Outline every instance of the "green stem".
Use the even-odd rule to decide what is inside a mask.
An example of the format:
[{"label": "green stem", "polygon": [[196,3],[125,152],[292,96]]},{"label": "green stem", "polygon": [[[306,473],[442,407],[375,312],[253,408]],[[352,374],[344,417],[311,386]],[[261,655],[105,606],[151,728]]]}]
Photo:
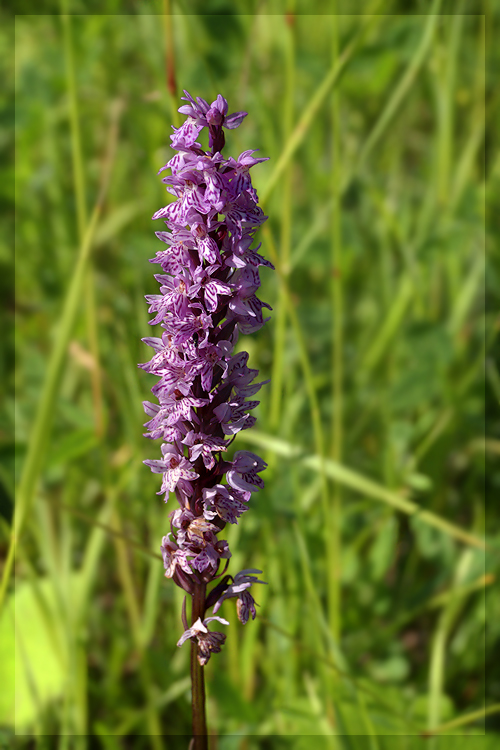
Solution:
[{"label": "green stem", "polygon": [[0,610],[4,599],[15,556],[15,547],[34,495],[43,462],[61,375],[63,370],[67,347],[79,306],[85,270],[101,206],[96,206],[83,243],[80,252],[73,278],[67,294],[56,341],[49,363],[47,375],[39,402],[18,492],[9,549],[3,573],[0,589]]},{"label": "green stem", "polygon": [[172,120],[175,127],[178,126],[179,119],[177,99],[177,85],[175,69],[175,53],[174,38],[170,0],[163,0],[163,11],[165,38],[165,63],[166,85],[170,100],[172,112]]},{"label": "green stem", "polygon": [[431,648],[429,674],[429,696],[428,719],[428,729],[432,730],[440,724],[441,706],[445,683],[445,667],[447,643],[451,629],[459,614],[464,604],[463,598],[458,595],[458,587],[466,580],[473,561],[472,550],[468,549],[462,553],[457,566],[454,584],[450,598],[440,613]]},{"label": "green stem", "polygon": [[[66,11],[62,15],[66,72],[66,82],[69,100],[71,139],[74,189],[75,193],[79,243],[82,243],[87,225],[87,215],[85,175],[83,164],[79,119],[78,102],[70,18]],[[99,356],[96,313],[95,308],[94,279],[93,269],[90,267],[87,272],[85,283],[85,303],[87,318],[87,331],[90,351],[94,362],[94,366],[91,373],[91,379],[95,428],[97,436],[101,437],[104,429],[102,411],[102,393],[99,362]],[[62,12],[67,10],[68,0],[61,0]]]},{"label": "green stem", "polygon": [[71,36],[70,17],[67,12],[68,0],[61,0],[64,47],[64,51],[66,70],[66,82],[69,99],[72,156],[76,205],[79,241],[82,242],[87,224],[87,212],[85,196],[85,182],[82,155],[77,96],[72,40]]},{"label": "green stem", "polygon": [[[272,431],[276,430],[280,420],[283,385],[284,361],[286,333],[286,303],[283,288],[280,286],[278,294],[271,386],[270,425]],[[295,85],[294,50],[293,22],[287,14],[285,26],[285,92],[283,109],[284,141],[288,140],[292,131],[294,111],[293,100]],[[288,278],[290,267],[291,227],[292,193],[292,164],[288,164],[283,177],[281,232],[280,265],[283,275]]]},{"label": "green stem", "polygon": [[94,270],[91,264],[87,272],[85,287],[85,302],[87,317],[87,333],[89,348],[92,358],[93,366],[91,372],[91,378],[92,400],[94,415],[94,426],[96,435],[99,439],[103,436],[105,427],[104,420],[100,360],[98,338],[98,327],[94,283]]},{"label": "green stem", "polygon": [[283,293],[288,315],[299,351],[299,356],[303,372],[304,380],[308,397],[314,436],[314,441],[319,463],[319,471],[321,482],[321,507],[324,521],[323,528],[327,571],[332,571],[335,562],[330,535],[330,515],[329,492],[325,463],[324,437],[318,397],[314,380],[313,373],[305,339],[300,324],[285,278],[282,272],[278,256],[270,230],[264,226],[263,231],[267,239],[272,260],[275,265],[278,277]]},{"label": "green stem", "polygon": [[67,292],[54,346],[51,353],[46,376],[38,405],[17,495],[9,548],[0,586],[0,611],[4,600],[14,561],[16,544],[35,493],[47,447],[68,345],[74,326],[79,308],[86,271],[97,225],[102,209],[107,190],[116,148],[118,133],[118,121],[121,111],[121,104],[117,103],[112,112],[111,125],[107,150],[102,171],[101,183],[96,202],[82,241],[75,269]]},{"label": "green stem", "polygon": [[[208,750],[208,740],[206,719],[205,698],[204,667],[200,665],[197,656],[197,644],[195,640],[191,641],[191,670],[192,692],[192,712],[193,746],[192,750]],[[205,610],[206,584],[197,584],[193,595],[192,618],[193,625],[199,617],[203,622]]]},{"label": "green stem", "polygon": [[263,206],[278,183],[285,168],[304,139],[319,110],[334,84],[338,81],[348,62],[367,34],[371,27],[379,21],[382,16],[376,14],[383,0],[376,0],[368,7],[362,19],[359,30],[320,84],[307,104],[303,109],[303,114],[290,137],[284,146],[280,157],[261,195],[261,205]]},{"label": "green stem", "polygon": [[410,62],[408,67],[393,93],[382,113],[364,144],[355,167],[356,173],[365,162],[367,157],[386,129],[408,92],[411,88],[422,65],[427,58],[431,43],[434,37],[435,29],[440,17],[440,9],[442,0],[435,0],[428,14],[425,29],[419,45]]},{"label": "green stem", "polygon": [[453,154],[454,126],[454,110],[457,62],[460,46],[460,39],[463,26],[464,14],[463,16],[464,1],[460,1],[452,17],[450,37],[446,40],[441,49],[442,63],[444,69],[442,79],[438,84],[438,150],[437,165],[438,195],[439,205],[444,208],[448,207],[450,191],[449,178]]},{"label": "green stem", "polygon": [[468,142],[461,149],[461,155],[457,161],[457,165],[451,183],[450,212],[454,211],[460,200],[466,187],[469,183],[476,157],[484,138],[485,120],[485,57],[486,53],[485,24],[485,15],[479,17],[479,33],[476,71],[473,98],[473,104],[470,111],[469,134]]},{"label": "green stem", "polygon": [[[333,407],[332,420],[332,459],[342,463],[343,445],[343,298],[341,218],[340,183],[340,133],[339,99],[338,86],[333,89],[332,106],[333,152],[332,185],[333,208],[332,223],[332,245],[331,294],[333,317],[332,398]],[[334,483],[333,492],[333,501],[330,525],[331,529],[332,565],[328,572],[329,580],[329,621],[333,636],[338,642],[341,630],[340,581],[341,555],[341,534],[342,496],[340,483]],[[334,65],[339,58],[339,17],[336,13],[333,17],[333,29],[332,48]]]},{"label": "green stem", "polygon": [[113,511],[112,522],[119,534],[113,538],[117,555],[118,567],[118,574],[124,595],[135,647],[139,655],[139,672],[146,703],[146,716],[148,732],[151,738],[151,744],[154,750],[163,750],[161,721],[154,703],[154,697],[152,691],[152,683],[146,645],[143,638],[142,619],[140,607],[129,560],[127,544],[122,537],[122,530],[120,518],[117,511]]},{"label": "green stem", "polygon": [[433,729],[422,732],[422,737],[428,737],[467,725],[485,717],[496,713],[500,713],[500,704],[495,704],[495,705],[485,708],[480,709],[457,718],[443,724]]},{"label": "green stem", "polygon": [[[265,225],[263,232],[267,239],[272,260],[275,266],[279,281],[282,288],[287,309],[297,344],[307,392],[309,400],[316,452],[320,463],[320,473],[322,485],[323,511],[326,519],[328,512],[328,488],[324,466],[325,455],[324,448],[324,440],[320,409],[309,356],[300,323],[285,279],[282,273],[278,255],[270,230]],[[326,552],[330,555],[331,544]],[[328,529],[324,529],[326,534]]]},{"label": "green stem", "polygon": [[488,549],[485,540],[476,534],[471,533],[413,502],[397,492],[388,488],[364,475],[330,459],[316,455],[304,455],[304,451],[301,447],[262,433],[255,429],[240,437],[247,443],[271,451],[277,455],[301,464],[311,470],[341,483],[351,490],[374,500],[380,501],[393,508],[408,515],[418,517],[421,522],[438,529],[449,536],[471,546],[481,549]]}]

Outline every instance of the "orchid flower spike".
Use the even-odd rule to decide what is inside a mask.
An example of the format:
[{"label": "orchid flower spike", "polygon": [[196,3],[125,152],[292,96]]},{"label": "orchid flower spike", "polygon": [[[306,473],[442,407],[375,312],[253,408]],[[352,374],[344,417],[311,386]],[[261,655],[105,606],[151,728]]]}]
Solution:
[{"label": "orchid flower spike", "polygon": [[[155,277],[160,286],[159,293],[146,296],[156,334],[142,339],[153,351],[150,361],[138,366],[158,379],[152,390],[156,402],[143,402],[147,417],[145,436],[162,442],[160,457],[143,462],[162,477],[160,495],[174,494],[180,506],[170,514],[170,532],[163,537],[161,547],[166,575],[193,598],[192,625],[187,627],[178,642],[179,647],[189,638],[197,644],[198,662],[204,666],[212,654],[221,650],[226,635],[208,630],[207,624],[215,619],[227,626],[228,622],[215,615],[225,600],[236,597],[238,618],[244,623],[256,615],[255,602],[249,590],[262,571],[250,568],[241,571],[234,576],[225,575],[231,556],[227,541],[219,538],[227,523],[237,523],[250,506],[252,494],[265,486],[260,475],[267,465],[258,455],[241,449],[228,458],[228,449],[239,431],[252,427],[257,419],[251,413],[259,402],[253,398],[265,382],[254,382],[259,371],[249,368],[247,352],[233,353],[240,334],[256,333],[266,322],[263,312],[269,305],[258,298],[261,267],[274,268],[258,251],[259,245],[253,247],[255,233],[267,218],[259,206],[257,193],[251,182],[250,169],[267,159],[254,157],[255,150],[245,150],[236,158],[221,155],[225,144],[224,129],[231,130],[242,124],[247,112],[229,113],[228,101],[219,94],[211,104],[184,91],[184,102],[179,111],[187,119],[170,137],[175,154],[160,170],[162,180],[173,200],[155,212],[152,219],[161,220],[167,226],[155,233],[164,246],[151,261],[162,269]],[[208,150],[198,140],[205,127],[208,131]],[[205,611],[211,607],[215,616],[205,617]],[[204,599],[193,606],[201,590]],[[214,582],[211,592],[205,591]]]}]

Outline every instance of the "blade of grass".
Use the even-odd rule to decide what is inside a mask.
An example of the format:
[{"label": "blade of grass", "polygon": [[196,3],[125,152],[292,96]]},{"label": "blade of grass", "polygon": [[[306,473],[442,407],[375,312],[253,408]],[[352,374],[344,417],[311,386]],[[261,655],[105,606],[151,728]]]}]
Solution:
[{"label": "blade of grass", "polygon": [[336,729],[332,726],[328,719],[327,713],[325,709],[325,694],[323,690],[321,692],[321,698],[318,693],[316,681],[308,671],[303,672],[303,680],[313,716],[315,717],[316,730],[320,736],[323,736],[323,741],[327,747],[341,747],[333,736],[337,733]]},{"label": "blade of grass", "polygon": [[426,436],[420,442],[415,449],[407,464],[408,471],[413,471],[426,453],[434,443],[448,427],[452,421],[454,416],[454,411],[451,409],[447,409],[440,414]]},{"label": "blade of grass", "polygon": [[500,713],[500,704],[497,704],[463,715],[432,729],[421,732],[421,737],[431,737],[435,735],[450,731],[450,730],[465,726],[493,714]]},{"label": "blade of grass", "polygon": [[151,741],[151,746],[156,750],[163,750],[164,744],[162,738],[163,734],[160,719],[153,698],[153,688],[149,660],[145,648],[146,644],[143,639],[144,632],[143,627],[143,617],[134,583],[126,544],[122,537],[121,519],[115,509],[112,519],[112,524],[118,533],[113,538],[117,559],[118,576],[121,584],[124,596],[135,648],[139,655],[139,674],[147,708],[146,713],[147,726]]},{"label": "blade of grass", "polygon": [[333,199],[329,199],[321,208],[317,213],[308,230],[303,236],[293,253],[290,260],[290,272],[296,267],[302,258],[313,245],[316,239],[320,236],[322,231],[328,226],[328,221],[331,215],[333,207]]},{"label": "blade of grass", "polygon": [[[375,499],[381,500],[392,507],[409,515],[418,515],[419,519],[431,526],[466,544],[482,549],[486,547],[484,540],[447,521],[436,514],[422,509],[419,505],[411,501],[354,471],[331,460],[327,459],[324,468],[326,474],[349,487]],[[318,456],[308,456],[301,460],[305,466],[320,471],[320,461]]]},{"label": "blade of grass", "polygon": [[[149,644],[153,636],[158,609],[159,601],[158,591],[160,582],[164,571],[163,566],[155,559],[150,559],[149,569],[143,608],[143,613],[141,625],[141,642],[144,648]],[[162,556],[152,553],[150,558],[157,558]]]},{"label": "blade of grass", "polygon": [[[447,408],[438,416],[428,433],[416,447],[413,453],[407,461],[406,470],[408,472],[415,470],[418,464],[436,441],[453,422],[456,416],[456,409],[451,408]],[[486,375],[488,375],[488,361],[485,356],[488,346],[488,342],[485,342],[484,350],[480,353],[477,359],[465,373],[459,382],[456,391],[456,397],[457,403],[460,403],[470,387],[475,381],[486,360]]]},{"label": "blade of grass", "polygon": [[461,285],[460,291],[455,300],[448,323],[448,327],[451,333],[457,335],[464,324],[467,316],[472,305],[477,298],[478,291],[484,284],[484,275],[485,259],[484,250],[481,246],[478,250],[471,268],[469,270],[466,278]]},{"label": "blade of grass", "polygon": [[380,746],[377,737],[377,732],[370,718],[369,711],[367,710],[366,703],[363,691],[356,689],[356,698],[366,731],[366,735],[370,738],[368,739],[370,750],[379,750]]},{"label": "blade of grass", "polygon": [[[78,234],[79,244],[83,242],[87,221],[86,190],[79,122],[78,102],[71,29],[71,17],[67,14],[68,0],[61,0],[62,17],[66,74],[66,83],[70,104],[70,117],[72,156],[74,185],[77,212]],[[87,320],[87,333],[90,351],[94,361],[95,365],[90,372],[94,413],[95,432],[98,437],[102,436],[104,429],[102,391],[95,302],[94,277],[92,266],[90,263],[86,273],[85,286],[85,308]]]},{"label": "blade of grass", "polygon": [[34,508],[36,519],[34,531],[38,548],[37,555],[43,562],[53,586],[54,594],[54,606],[52,630],[57,633],[57,638],[60,642],[59,648],[64,650],[65,658],[64,671],[66,678],[62,696],[60,737],[58,744],[59,750],[65,750],[69,745],[68,736],[86,734],[86,694],[79,691],[80,677],[85,668],[81,659],[81,644],[72,623],[74,578],[70,579],[71,571],[65,571],[62,556],[62,542],[61,533],[57,534],[56,524],[52,508],[45,499],[40,497]]},{"label": "blade of grass", "polygon": [[111,519],[111,526],[116,532],[113,536],[113,542],[117,558],[117,569],[118,575],[122,588],[128,613],[134,641],[136,649],[142,650],[141,623],[141,617],[140,608],[131,570],[128,557],[128,549],[123,537],[121,521],[116,509],[114,508]]},{"label": "blade of grass", "polygon": [[415,51],[405,72],[395,89],[372,130],[364,143],[359,155],[355,168],[356,173],[362,168],[368,156],[384,133],[395,114],[414,83],[418,73],[428,54],[434,35],[440,12],[441,0],[435,0],[428,13],[426,23],[420,43]]},{"label": "blade of grass", "polygon": [[78,313],[88,262],[97,225],[103,206],[108,185],[116,148],[118,119],[121,109],[120,103],[112,107],[110,129],[106,154],[101,177],[101,184],[93,212],[80,248],[76,265],[64,303],[56,338],[51,354],[31,433],[18,491],[7,558],[3,571],[0,589],[0,611],[3,604],[14,560],[16,543],[19,538],[37,486],[50,436],[51,428],[68,346]]},{"label": "blade of grass", "polygon": [[474,105],[471,109],[470,130],[470,136],[461,152],[452,182],[451,188],[450,211],[454,211],[460,200],[469,182],[477,152],[484,141],[485,121],[485,32],[486,16],[481,16],[479,20],[478,64],[476,73],[475,90],[475,100]]},{"label": "blade of grass", "polygon": [[[85,639],[82,635],[90,601],[91,591],[98,578],[97,573],[100,560],[105,547],[105,536],[99,525],[98,520],[87,541],[83,555],[78,588],[73,592],[70,587],[67,592],[67,605],[71,607],[65,632],[69,655],[68,664],[68,689],[65,694],[64,709],[64,725],[67,729],[66,734],[61,735],[60,746],[63,749],[69,745],[68,738],[76,733],[78,738],[77,747],[85,747],[87,732],[87,701],[88,697],[87,684],[87,656]],[[103,523],[110,517],[119,487],[117,484],[116,492],[108,494],[98,517]]]},{"label": "blade of grass", "polygon": [[453,152],[454,130],[455,98],[456,74],[457,62],[464,17],[463,13],[464,1],[460,0],[450,22],[450,38],[446,39],[441,50],[444,62],[444,73],[438,103],[437,163],[436,167],[438,178],[438,199],[440,206],[445,207],[448,202],[450,194],[450,170]]},{"label": "blade of grass", "polygon": [[[286,306],[284,297],[285,293],[281,285],[279,291],[275,324],[275,334],[271,382],[270,413],[270,427],[272,431],[276,430],[280,421],[283,390],[284,361],[286,329]],[[293,20],[287,14],[284,19],[285,91],[283,109],[283,138],[286,143],[292,131],[294,114],[295,73]],[[286,278],[289,273],[291,237],[292,193],[293,162],[286,166],[281,182],[282,188],[282,199],[280,253],[279,258],[281,271]]]},{"label": "blade of grass", "polygon": [[[61,597],[61,620],[64,624],[64,634],[69,656],[67,673],[68,677],[67,689],[63,693],[63,727],[68,729],[61,734],[76,734],[85,735],[87,731],[87,679],[86,644],[81,637],[81,632],[74,629],[72,620],[75,574],[72,561],[74,553],[72,527],[73,518],[67,514],[57,514],[60,542],[59,567],[53,576],[54,580],[60,579]],[[73,473],[70,469],[66,475],[64,494],[66,502],[80,502],[80,486],[73,478]],[[48,499],[38,505],[37,510],[44,509],[52,511],[53,509]],[[80,739],[80,744],[85,746],[85,740]]]},{"label": "blade of grass", "polygon": [[165,61],[166,87],[169,95],[171,107],[171,116],[174,127],[178,127],[179,117],[177,109],[177,87],[175,67],[175,49],[173,27],[170,0],[163,0],[163,14],[165,42]]},{"label": "blade of grass", "polygon": [[63,30],[63,39],[66,74],[66,86],[70,105],[69,110],[70,114],[71,146],[74,184],[79,242],[82,244],[87,226],[87,212],[85,192],[85,181],[82,155],[80,125],[77,96],[71,28],[71,18],[68,14],[68,0],[61,0],[61,18]]},{"label": "blade of grass", "polygon": [[357,368],[360,378],[366,380],[371,372],[378,364],[401,323],[413,295],[413,284],[411,278],[405,275],[400,282],[399,289],[388,311],[385,319],[379,328],[370,346],[368,347]]},{"label": "blade of grass", "polygon": [[149,207],[148,201],[143,198],[137,198],[127,201],[114,208],[111,207],[107,210],[106,215],[99,224],[96,230],[94,242],[94,251],[103,246],[117,236],[125,227],[147,211]]},{"label": "blade of grass", "polygon": [[[321,630],[321,621],[324,620],[323,606],[319,598],[316,586],[315,586],[311,572],[311,564],[306,542],[298,525],[295,521],[293,526],[300,558],[306,593],[310,602],[310,620],[314,628],[315,641],[317,646],[321,648],[322,637]],[[326,664],[322,662],[321,675],[324,693],[329,694],[331,687],[330,674],[325,670]],[[330,724],[332,734],[336,734],[336,730],[332,718],[328,717]],[[334,656],[336,664],[338,660]]]},{"label": "blade of grass", "polygon": [[[320,409],[312,372],[311,364],[303,334],[293,302],[284,277],[281,272],[279,261],[271,233],[265,226],[264,230],[272,259],[275,265],[290,321],[292,326],[302,368],[309,402],[316,452],[319,459],[319,472],[321,479],[321,498],[324,521],[323,526],[324,541],[327,564],[327,583],[335,562],[334,555],[330,537],[331,527],[329,492],[326,474],[324,467],[325,454],[324,447],[324,439]],[[330,589],[329,600],[331,595]]]},{"label": "blade of grass", "polygon": [[37,411],[17,496],[10,545],[0,588],[0,609],[4,599],[14,557],[15,545],[19,537],[24,521],[33,499],[44,458],[54,410],[68,344],[78,311],[88,257],[90,252],[92,240],[100,211],[96,206],[83,243],[73,277],[66,298],[55,344],[49,362],[48,369]]},{"label": "blade of grass", "polygon": [[[339,87],[335,87],[332,94],[332,120],[333,136],[332,161],[332,190],[333,210],[332,214],[331,277],[330,290],[332,313],[332,333],[333,337],[332,356],[332,418],[331,425],[332,447],[331,457],[338,462],[342,462],[343,448],[343,272],[341,216],[340,113]],[[341,594],[340,577],[342,554],[341,545],[342,498],[341,483],[335,482],[333,486],[330,531],[332,554],[332,563],[328,570],[329,612],[329,622],[333,636],[338,642],[341,632]],[[340,16],[333,14],[332,52],[334,65],[340,60],[339,45],[339,30]]]},{"label": "blade of grass", "polygon": [[[445,668],[446,646],[451,628],[458,615],[463,604],[463,598],[459,597],[452,588],[451,595],[439,617],[433,639],[431,649],[429,672],[429,694],[428,717],[428,726],[430,730],[439,725],[441,710],[441,702],[445,680]],[[467,575],[473,560],[472,550],[468,549],[462,553],[457,565],[454,583],[458,587]]]},{"label": "blade of grass", "polygon": [[283,172],[296,151],[303,141],[319,109],[322,105],[331,88],[340,78],[345,69],[347,64],[374,24],[379,22],[380,16],[376,14],[383,3],[382,0],[375,0],[367,9],[361,20],[359,29],[350,43],[345,49],[340,57],[336,59],[335,63],[316,90],[310,100],[304,108],[303,114],[290,137],[285,144],[280,157],[261,195],[261,203],[263,206],[280,179]]},{"label": "blade of grass", "polygon": [[89,536],[85,546],[81,568],[81,585],[77,602],[75,603],[73,615],[74,629],[77,630],[85,620],[90,600],[91,591],[98,578],[97,572],[100,559],[107,541],[105,532],[100,526],[106,526],[110,519],[117,495],[118,487],[112,492],[108,492],[103,505],[98,514],[98,520],[95,524]]},{"label": "blade of grass", "polygon": [[392,705],[384,700],[376,689],[372,689],[368,687],[358,679],[354,677],[345,669],[340,668],[337,663],[328,656],[312,649],[279,626],[267,619],[257,615],[257,618],[261,620],[264,626],[272,628],[290,640],[294,648],[307,653],[309,657],[319,662],[323,663],[333,670],[356,690],[361,692],[370,697],[380,706],[384,708],[389,714],[404,722],[409,729],[421,734],[421,728],[405,715],[401,714],[393,709]]},{"label": "blade of grass", "polygon": [[489,356],[486,361],[486,381],[491,389],[498,403],[500,404],[500,374],[493,359]]},{"label": "blade of grass", "polygon": [[487,574],[470,583],[461,585],[445,591],[432,597],[420,606],[403,613],[395,619],[386,627],[381,631],[385,639],[388,634],[396,633],[405,625],[413,620],[421,614],[426,611],[439,608],[448,604],[452,598],[463,598],[484,590],[488,586],[493,584],[496,580],[494,575]]},{"label": "blade of grass", "polygon": [[385,503],[391,507],[409,515],[416,515],[425,523],[468,545],[482,549],[487,548],[484,540],[473,534],[468,532],[434,513],[423,509],[417,504],[355,471],[330,459],[322,459],[316,455],[304,455],[304,450],[300,447],[258,431],[254,429],[243,434],[240,439],[249,443],[274,452],[278,455],[294,460],[315,471],[323,470],[328,477],[340,482],[345,486],[365,496]]},{"label": "blade of grass", "polygon": [[[341,189],[341,195],[345,194],[353,179],[383,135],[402,102],[409,92],[415,80],[433,38],[437,16],[440,8],[441,0],[436,0],[432,9],[420,43],[401,80],[394,90],[390,99],[366,139],[359,157],[350,172],[344,172],[344,179]],[[325,219],[320,215],[308,234],[302,241],[292,259],[292,266],[296,265],[299,259],[306,251],[308,246],[314,239],[322,224]],[[276,177],[272,174],[264,193],[266,199],[274,187],[284,167],[278,162],[276,169],[280,166],[280,172]],[[297,144],[292,144],[291,152],[286,154],[289,160],[306,134],[307,127]],[[466,175],[466,166],[474,156],[471,155],[460,169],[460,174]],[[324,214],[329,213],[332,207],[331,201],[325,206]],[[303,129],[301,121],[294,132],[294,136]],[[343,55],[349,51],[349,58],[354,50],[347,48]],[[290,149],[287,143],[284,149]],[[307,119],[308,127],[311,122]],[[347,60],[343,59],[344,66]],[[285,151],[281,158],[285,157]],[[473,147],[470,152],[474,153]]]},{"label": "blade of grass", "polygon": [[[175,682],[162,694],[155,698],[153,704],[155,709],[159,709],[163,708],[176,700],[190,689],[191,681],[190,677],[185,677]],[[126,718],[123,721],[114,731],[114,735],[121,736],[130,735],[133,728],[138,724],[144,721],[146,709],[142,709],[134,711],[129,711]]]},{"label": "blade of grass", "polygon": [[26,577],[33,590],[34,596],[39,609],[41,618],[45,625],[55,653],[60,663],[66,668],[67,662],[67,655],[63,647],[59,622],[54,623],[53,613],[48,603],[41,584],[42,580],[33,566],[27,549],[25,544],[21,544],[20,554],[23,566],[26,572]]},{"label": "blade of grass", "polygon": [[110,526],[100,522],[75,508],[65,505],[54,500],[50,502],[62,510],[69,513],[82,520],[86,523],[104,531],[109,535],[118,537],[124,540],[129,547],[136,549],[146,556],[161,560],[162,560],[162,556],[159,554],[154,552],[140,543]]},{"label": "blade of grass", "polygon": [[100,362],[100,357],[97,327],[96,302],[95,295],[94,280],[95,276],[93,268],[89,266],[86,276],[85,285],[85,308],[87,319],[87,335],[90,351],[94,364],[90,371],[95,434],[99,438],[103,436],[105,428],[104,408],[102,394],[102,370]]},{"label": "blade of grass", "polygon": [[[259,641],[261,638],[262,622],[257,619],[254,624],[258,626],[250,629],[244,629],[238,646],[239,648],[238,659],[240,674],[238,682],[242,685],[242,692],[245,698],[249,702],[255,701],[255,695],[259,682]],[[262,586],[258,598],[258,606],[265,610],[269,594],[269,586]],[[264,569],[265,565],[256,559],[257,569]],[[267,537],[271,536],[272,530],[268,528]]]}]

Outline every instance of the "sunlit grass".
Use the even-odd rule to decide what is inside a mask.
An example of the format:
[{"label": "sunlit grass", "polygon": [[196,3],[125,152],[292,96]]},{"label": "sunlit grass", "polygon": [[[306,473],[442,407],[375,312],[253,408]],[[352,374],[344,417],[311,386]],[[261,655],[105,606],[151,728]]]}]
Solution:
[{"label": "sunlit grass", "polygon": [[[209,723],[223,750],[289,745],[340,748],[412,748],[435,730],[438,749],[460,745],[485,727],[498,732],[499,685],[484,678],[484,663],[498,661],[499,605],[492,597],[485,641],[485,593],[497,579],[499,538],[492,518],[485,517],[484,492],[498,486],[498,423],[485,441],[483,363],[487,359],[486,409],[498,399],[497,322],[484,303],[484,16],[451,14],[437,0],[420,15],[408,15],[386,2],[373,2],[365,16],[285,15],[283,3],[265,3],[248,16],[218,4],[216,17],[171,1],[170,25],[146,2],[137,16],[110,3],[108,15],[86,14],[71,2],[61,9],[77,15],[19,15],[16,20],[16,193],[19,212],[16,239],[16,405],[6,402],[2,451],[6,465],[16,469],[17,508],[11,520],[12,483],[2,472],[2,597],[0,675],[12,681],[16,646],[16,704],[6,695],[0,699],[0,725],[8,743],[16,730],[21,747],[85,747],[89,734],[106,750],[133,736],[133,747],[185,747],[190,729],[188,652],[177,648],[181,593],[163,579],[158,551],[175,499],[163,507],[155,478],[142,464],[158,447],[142,437],[142,406],[153,382],[135,366],[149,356],[140,340],[149,333],[144,295],[156,291],[150,259],[158,247],[150,217],[163,202],[163,187],[155,174],[167,157],[173,103],[166,85],[166,38],[178,88],[211,100],[221,91],[232,107],[252,113],[239,130],[228,133],[228,153],[236,155],[251,143],[271,160],[255,168],[253,178],[269,220],[259,234],[263,254],[275,263],[277,274],[262,272],[262,298],[274,306],[271,322],[247,343],[251,364],[273,382],[263,390],[256,429],[239,434],[237,445],[260,451],[269,462],[265,487],[242,526],[227,530],[236,565],[261,568],[269,584],[261,594],[258,620],[242,628],[233,614],[224,651],[208,665]],[[16,415],[16,445],[7,436]],[[19,603],[14,633],[14,579]]]}]

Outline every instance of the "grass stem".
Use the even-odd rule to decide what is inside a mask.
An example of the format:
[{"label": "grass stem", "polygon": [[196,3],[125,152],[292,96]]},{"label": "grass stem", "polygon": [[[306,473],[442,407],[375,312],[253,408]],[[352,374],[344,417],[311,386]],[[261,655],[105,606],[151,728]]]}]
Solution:
[{"label": "grass stem", "polygon": [[163,12],[165,45],[165,64],[166,86],[170,101],[172,122],[174,127],[178,127],[179,119],[179,114],[177,111],[178,106],[177,99],[178,99],[175,58],[175,48],[173,26],[173,17],[171,11],[171,0],[163,0]]},{"label": "grass stem", "polygon": [[333,85],[337,83],[345,69],[346,65],[362,42],[370,29],[381,18],[376,14],[383,0],[374,0],[363,16],[359,30],[320,84],[307,104],[303,109],[303,114],[285,145],[261,196],[261,204],[265,204],[271,193],[278,183],[284,170],[304,139],[318,111],[331,89]]},{"label": "grass stem", "polygon": [[439,20],[440,9],[442,0],[434,0],[433,4],[428,13],[425,27],[420,43],[416,49],[404,74],[393,92],[370,134],[365,141],[359,155],[356,167],[356,172],[360,169],[388,126],[414,82],[420,69],[427,57],[435,32],[436,27]]},{"label": "grass stem", "polygon": [[[336,86],[332,94],[332,130],[333,134],[332,153],[332,197],[333,201],[332,222],[332,259],[330,291],[331,295],[333,344],[332,351],[332,421],[331,428],[332,444],[331,455],[335,461],[342,462],[343,449],[343,275],[341,213],[340,117],[340,95]],[[333,487],[332,507],[330,517],[324,520],[330,527],[330,542],[332,549],[332,565],[328,572],[329,584],[329,600],[328,605],[330,626],[335,640],[339,640],[341,633],[341,562],[342,558],[341,543],[342,491],[340,483],[334,482]],[[339,32],[340,16],[334,13],[333,18],[332,42],[333,64],[339,60]]]},{"label": "grass stem", "polygon": [[[283,288],[280,285],[278,293],[271,384],[270,427],[272,431],[276,431],[280,422],[283,385],[286,333],[287,311]],[[284,27],[285,87],[283,110],[283,136],[285,143],[290,136],[293,127],[294,107],[295,73],[293,23],[286,15]],[[280,267],[284,276],[288,277],[290,268],[292,192],[293,164],[288,164],[284,172],[282,182],[281,242],[280,247]]]},{"label": "grass stem", "polygon": [[142,615],[135,587],[126,544],[122,536],[121,520],[115,509],[113,513],[112,523],[118,533],[113,539],[117,557],[118,573],[125,599],[126,607],[129,618],[135,648],[138,654],[140,678],[147,708],[146,713],[148,732],[151,738],[151,745],[154,750],[163,750],[163,746],[161,722],[153,699],[152,684],[146,644],[143,639]]}]

